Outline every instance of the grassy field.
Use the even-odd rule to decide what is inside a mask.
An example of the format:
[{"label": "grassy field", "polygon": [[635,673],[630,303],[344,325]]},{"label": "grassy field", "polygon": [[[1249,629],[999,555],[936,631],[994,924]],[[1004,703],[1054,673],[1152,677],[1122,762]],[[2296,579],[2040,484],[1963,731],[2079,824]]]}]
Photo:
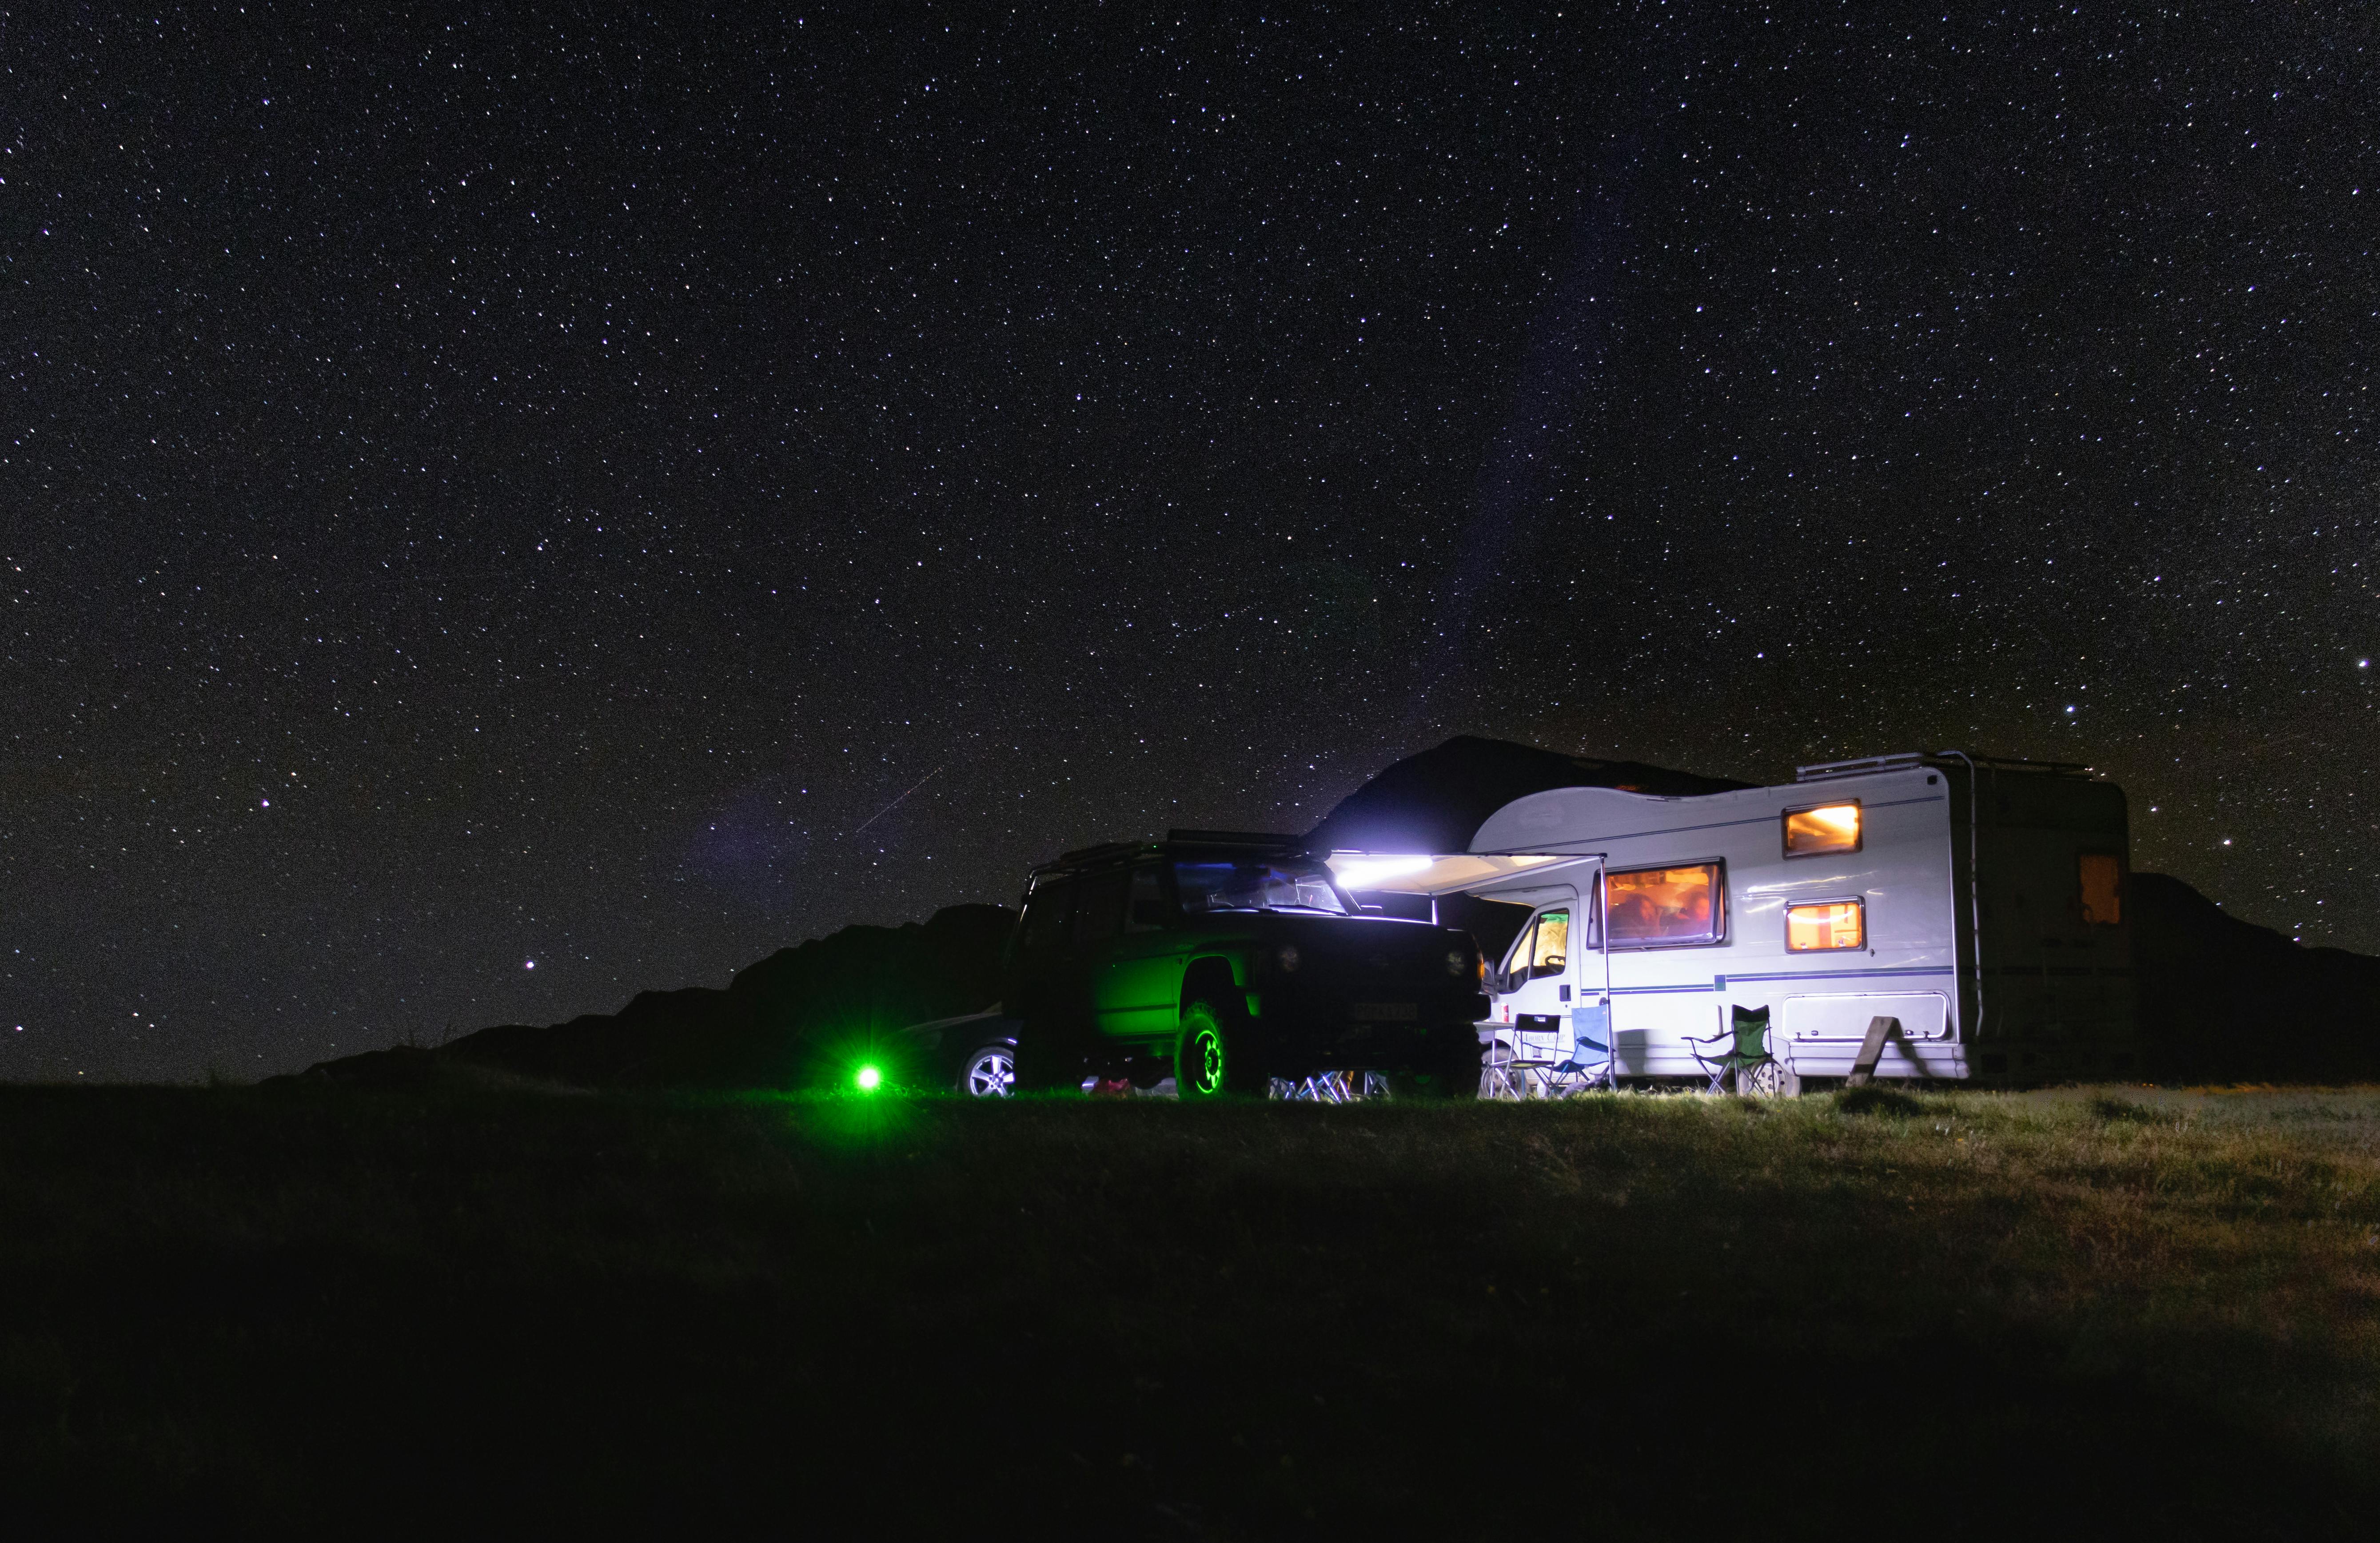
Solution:
[{"label": "grassy field", "polygon": [[1628,1095],[1548,1104],[1184,1107],[1165,1101],[635,1100],[482,1091],[0,1089],[0,1472],[10,1513],[264,1529],[737,1525],[825,1537],[923,1533],[1014,1519],[1052,1536],[1272,1537],[1374,1531],[1388,1536],[1998,1535],[2027,1524],[2174,1538],[2367,1534],[2380,1463],[2380,1093],[2113,1090],[1791,1103]]}]

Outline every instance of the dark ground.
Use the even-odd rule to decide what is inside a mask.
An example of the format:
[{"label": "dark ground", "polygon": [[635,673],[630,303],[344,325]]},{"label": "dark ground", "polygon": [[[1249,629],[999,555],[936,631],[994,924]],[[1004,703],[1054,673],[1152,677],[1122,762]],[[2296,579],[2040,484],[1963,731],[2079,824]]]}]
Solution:
[{"label": "dark ground", "polygon": [[1259,1537],[1374,1531],[1391,1536],[2000,1535],[2021,1524],[2131,1536],[2272,1537],[2361,1532],[2380,1452],[2380,1097],[2365,1093],[1882,1096],[1871,1109],[1644,1096],[1549,1104],[1182,1107],[1169,1102],[707,1099],[291,1086],[256,1090],[0,1090],[0,1474],[17,1515],[54,1507],[82,1523],[385,1531],[750,1524],[791,1535],[915,1534],[1029,1523],[1050,1535]]}]

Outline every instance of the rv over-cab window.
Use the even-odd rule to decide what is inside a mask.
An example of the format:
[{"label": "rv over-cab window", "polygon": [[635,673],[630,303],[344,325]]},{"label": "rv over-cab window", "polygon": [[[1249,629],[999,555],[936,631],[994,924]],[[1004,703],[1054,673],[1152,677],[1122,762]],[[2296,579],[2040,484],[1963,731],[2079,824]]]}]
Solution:
[{"label": "rv over-cab window", "polygon": [[2122,873],[2120,858],[2112,853],[2082,853],[2079,858],[2082,918],[2088,924],[2115,925],[2121,922]]},{"label": "rv over-cab window", "polygon": [[1609,936],[1615,948],[1718,943],[1723,934],[1725,893],[1721,864],[1714,862],[1686,866],[1617,872],[1609,874]]},{"label": "rv over-cab window", "polygon": [[1862,831],[1861,807],[1855,802],[1787,812],[1783,816],[1784,851],[1787,856],[1851,852],[1860,850]]},{"label": "rv over-cab window", "polygon": [[1864,948],[1864,902],[1858,898],[1789,905],[1786,909],[1786,945],[1789,951],[1815,951]]}]

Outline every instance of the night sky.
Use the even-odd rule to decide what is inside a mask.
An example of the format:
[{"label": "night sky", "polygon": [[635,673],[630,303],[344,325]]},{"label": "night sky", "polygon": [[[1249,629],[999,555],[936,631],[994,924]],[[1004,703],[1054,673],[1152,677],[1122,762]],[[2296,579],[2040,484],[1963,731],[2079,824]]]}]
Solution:
[{"label": "night sky", "polygon": [[749,22],[254,7],[0,18],[0,1079],[253,1077],[399,1041],[613,1008],[638,989],[702,983],[821,931],[1016,896],[1026,866],[1063,848],[1183,824],[1302,830],[1383,764],[1461,731],[1763,780],[1818,759],[1942,746],[2094,764],[2131,794],[2136,862],[2306,940],[2380,951],[2380,611],[2375,12],[2350,5],[1906,10],[1669,5],[1520,16],[1416,6],[1248,12],[870,6]]}]

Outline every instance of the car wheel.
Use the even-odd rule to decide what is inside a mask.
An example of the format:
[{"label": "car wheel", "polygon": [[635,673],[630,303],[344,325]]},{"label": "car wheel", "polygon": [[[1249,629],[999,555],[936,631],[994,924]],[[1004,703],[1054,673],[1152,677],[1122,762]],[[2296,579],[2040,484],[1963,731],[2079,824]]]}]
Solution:
[{"label": "car wheel", "polygon": [[1738,1092],[1746,1096],[1766,1097],[1798,1097],[1800,1092],[1799,1078],[1778,1061],[1767,1060],[1737,1070],[1735,1079]]},{"label": "car wheel", "polygon": [[1015,1055],[1012,1046],[1003,1043],[980,1047],[971,1055],[957,1080],[956,1091],[970,1097],[1009,1097],[1014,1091],[1016,1079]]},{"label": "car wheel", "polygon": [[1175,1052],[1174,1077],[1178,1096],[1186,1101],[1207,1100],[1229,1094],[1264,1095],[1271,1081],[1249,1049],[1245,1030],[1224,1012],[1204,1000],[1192,1003],[1183,1011]]}]

